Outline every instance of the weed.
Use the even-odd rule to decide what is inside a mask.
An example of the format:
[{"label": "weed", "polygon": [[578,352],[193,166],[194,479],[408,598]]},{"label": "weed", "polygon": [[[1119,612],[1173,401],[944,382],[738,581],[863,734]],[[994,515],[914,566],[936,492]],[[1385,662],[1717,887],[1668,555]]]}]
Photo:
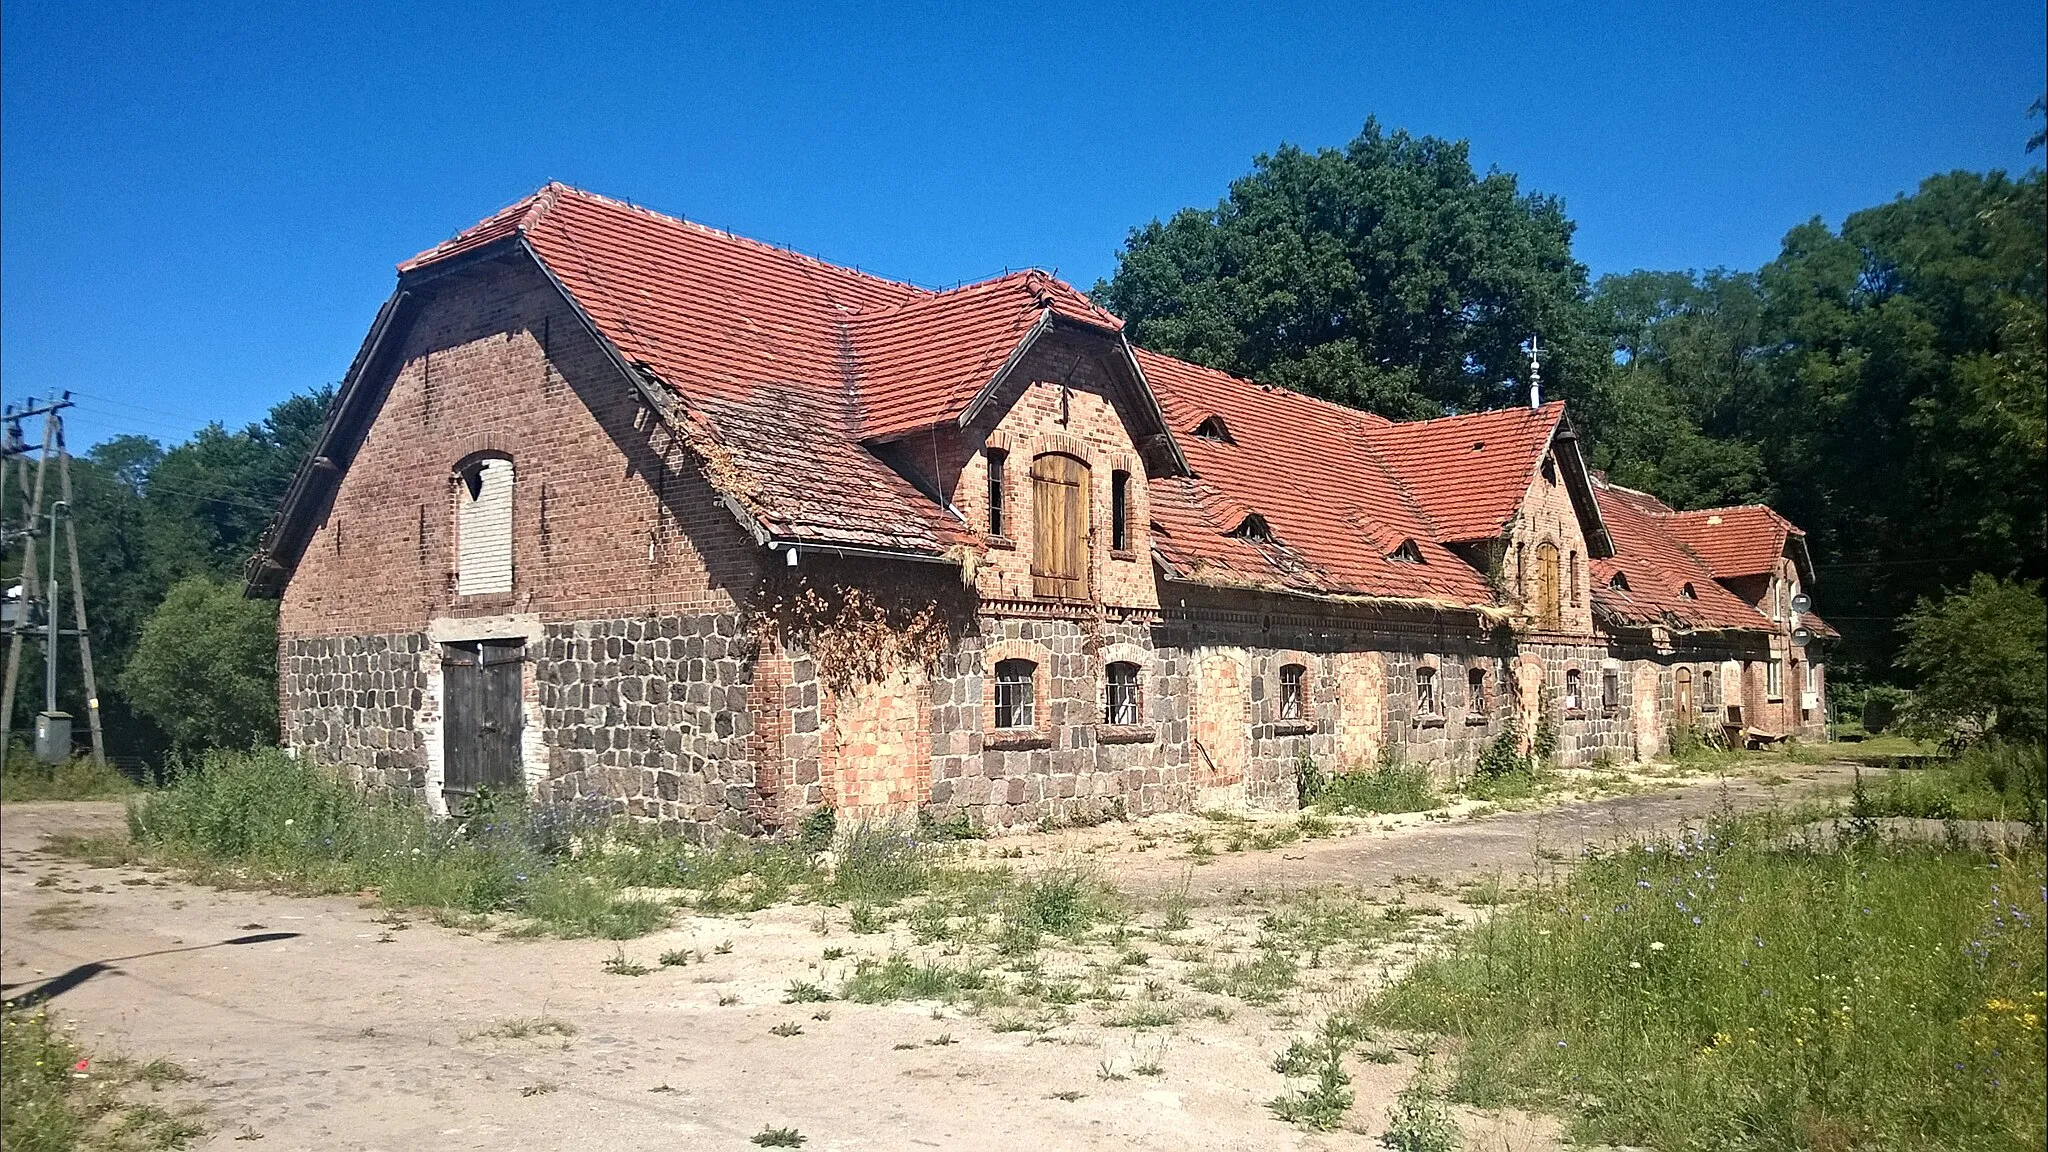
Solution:
[{"label": "weed", "polygon": [[1178,1022],[1182,1016],[1177,1010],[1152,1004],[1140,1004],[1105,1018],[1101,1021],[1105,1026],[1141,1029],[1164,1027]]},{"label": "weed", "polygon": [[685,966],[688,962],[690,952],[686,949],[671,949],[663,952],[658,958],[659,964],[664,967],[678,967]]},{"label": "weed", "polygon": [[833,999],[832,995],[817,984],[804,981],[792,981],[785,991],[784,1004],[827,1002]]},{"label": "weed", "polygon": [[729,955],[733,950],[733,943],[729,940],[720,943],[712,948],[715,955]]},{"label": "weed", "polygon": [[931,1046],[948,1046],[957,1043],[950,1033],[942,1033],[925,1043]]},{"label": "weed", "polygon": [[822,959],[828,961],[842,959],[848,954],[845,948],[835,946],[825,948],[822,953]]},{"label": "weed", "polygon": [[803,1034],[803,1026],[795,1022],[787,1021],[774,1026],[769,1030],[772,1035],[787,1038]]},{"label": "weed", "polygon": [[740,997],[735,994],[726,993],[718,996],[716,1002],[718,1006],[722,1007],[735,1005],[739,1003]]},{"label": "weed", "polygon": [[1460,1145],[1459,1130],[1447,1111],[1428,1059],[1425,1057],[1408,1085],[1401,1090],[1388,1114],[1388,1126],[1380,1142],[1395,1152],[1451,1152]]},{"label": "weed", "polygon": [[751,1142],[759,1146],[793,1148],[802,1146],[809,1139],[795,1128],[773,1128],[765,1127],[761,1132],[750,1138]]},{"label": "weed", "polygon": [[1060,1100],[1066,1102],[1074,1102],[1084,1097],[1084,1093],[1074,1090],[1051,1092],[1047,1098]]},{"label": "weed", "polygon": [[574,1024],[547,1016],[508,1018],[493,1027],[476,1035],[513,1040],[520,1040],[553,1036],[566,1038],[574,1035],[577,1030]]},{"label": "weed", "polygon": [[1314,803],[1320,812],[1344,815],[1388,814],[1424,811],[1437,807],[1440,802],[1431,783],[1428,769],[1424,766],[1387,762],[1367,771],[1340,773],[1331,776]]},{"label": "weed", "polygon": [[0,802],[102,799],[132,794],[139,790],[137,784],[112,765],[97,765],[89,758],[75,758],[54,766],[43,765],[25,752],[24,747],[7,756],[5,773],[0,773]]},{"label": "weed", "polygon": [[551,1082],[541,1082],[522,1087],[521,1092],[522,1097],[531,1097],[556,1092],[557,1086]]},{"label": "weed", "polygon": [[1128,1076],[1117,1071],[1112,1061],[1106,1058],[1099,1062],[1097,1073],[1097,1079],[1108,1082],[1122,1082],[1128,1080]]},{"label": "weed", "polygon": [[828,806],[820,806],[805,814],[799,823],[798,843],[804,852],[815,855],[824,851],[832,846],[837,836],[837,822],[835,810]]},{"label": "weed", "polygon": [[864,903],[855,905],[849,913],[849,927],[855,934],[873,934],[881,931],[883,924],[882,919],[873,906]]},{"label": "weed", "polygon": [[604,961],[602,967],[606,973],[620,976],[635,977],[647,975],[651,969],[626,957],[620,950]]}]

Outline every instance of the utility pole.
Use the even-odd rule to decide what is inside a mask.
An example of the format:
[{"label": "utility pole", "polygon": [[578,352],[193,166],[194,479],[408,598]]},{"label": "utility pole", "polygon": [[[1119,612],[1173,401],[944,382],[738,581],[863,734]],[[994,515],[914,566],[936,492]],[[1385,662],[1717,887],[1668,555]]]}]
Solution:
[{"label": "utility pole", "polygon": [[[4,767],[12,734],[13,707],[23,639],[34,630],[31,608],[42,611],[44,659],[44,710],[38,717],[37,758],[53,763],[69,757],[71,717],[57,710],[59,636],[69,630],[78,638],[95,764],[105,767],[105,751],[77,547],[73,499],[61,412],[72,405],[68,392],[54,401],[27,405],[0,415],[6,426],[4,447],[0,447],[0,505],[4,505],[7,464],[30,451],[19,429],[22,419],[43,417],[43,439],[22,528],[14,532],[24,540],[18,599],[13,597],[7,627],[9,645],[4,687],[0,689],[0,767]],[[57,597],[57,537],[60,519],[66,536],[72,591],[74,629],[61,629]],[[49,461],[56,456],[62,496],[45,513],[43,505]],[[49,522],[47,572],[40,581],[36,562],[40,520]],[[8,537],[0,530],[0,542]]]}]

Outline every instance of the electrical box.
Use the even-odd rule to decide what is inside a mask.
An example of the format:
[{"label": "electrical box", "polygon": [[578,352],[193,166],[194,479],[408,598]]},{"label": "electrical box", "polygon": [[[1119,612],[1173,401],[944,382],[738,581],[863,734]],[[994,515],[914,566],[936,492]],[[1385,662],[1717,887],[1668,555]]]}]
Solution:
[{"label": "electrical box", "polygon": [[35,733],[35,755],[41,763],[53,765],[62,763],[70,758],[72,741],[72,717],[68,712],[38,712]]}]

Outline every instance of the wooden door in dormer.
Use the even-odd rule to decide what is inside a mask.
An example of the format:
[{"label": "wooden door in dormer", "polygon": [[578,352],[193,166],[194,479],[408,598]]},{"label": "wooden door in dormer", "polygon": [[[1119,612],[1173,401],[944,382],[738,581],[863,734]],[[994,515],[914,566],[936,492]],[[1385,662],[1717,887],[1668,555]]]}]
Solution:
[{"label": "wooden door in dormer", "polygon": [[1031,470],[1034,496],[1033,555],[1032,571],[1034,596],[1075,600],[1087,599],[1090,555],[1090,468],[1085,462],[1066,454],[1050,453],[1036,457]]}]

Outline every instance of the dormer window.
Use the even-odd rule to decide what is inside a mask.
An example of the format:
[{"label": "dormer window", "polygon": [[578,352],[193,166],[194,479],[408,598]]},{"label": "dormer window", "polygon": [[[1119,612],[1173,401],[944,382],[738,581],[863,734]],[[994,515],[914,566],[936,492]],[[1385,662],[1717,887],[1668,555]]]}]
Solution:
[{"label": "dormer window", "polygon": [[1264,543],[1272,543],[1274,538],[1268,522],[1258,513],[1249,513],[1244,519],[1229,535],[1249,541]]},{"label": "dormer window", "polygon": [[1683,584],[1680,590],[1681,597],[1690,600],[1697,600],[1697,591],[1692,583],[1688,582]]},{"label": "dormer window", "polygon": [[1421,564],[1425,562],[1419,547],[1413,538],[1403,540],[1395,550],[1388,554],[1388,559],[1398,563]]},{"label": "dormer window", "polygon": [[1200,422],[1193,431],[1193,435],[1199,438],[1232,445],[1236,443],[1221,415],[1211,415]]},{"label": "dormer window", "polygon": [[1608,582],[1610,589],[1625,592],[1630,590],[1630,584],[1624,572],[1616,571]]},{"label": "dormer window", "polygon": [[1555,461],[1553,457],[1546,456],[1542,463],[1541,474],[1546,485],[1555,486],[1557,482],[1557,471]]}]

